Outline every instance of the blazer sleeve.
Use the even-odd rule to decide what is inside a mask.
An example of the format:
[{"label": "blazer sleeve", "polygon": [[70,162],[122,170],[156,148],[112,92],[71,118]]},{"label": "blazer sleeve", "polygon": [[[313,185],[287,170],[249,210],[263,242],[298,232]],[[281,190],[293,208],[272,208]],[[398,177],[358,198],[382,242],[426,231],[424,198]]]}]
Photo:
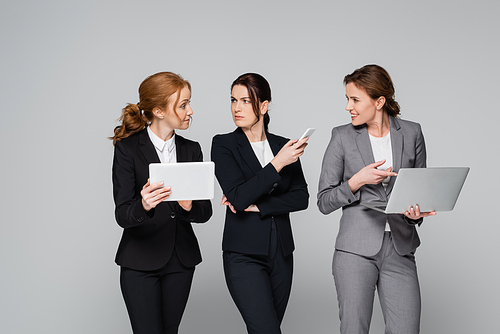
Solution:
[{"label": "blazer sleeve", "polygon": [[132,156],[124,144],[120,141],[116,143],[115,148],[112,172],[114,201],[116,206],[115,211],[116,222],[123,228],[130,228],[145,225],[149,219],[154,215],[154,209],[146,212],[142,205],[142,200],[141,195],[136,193],[136,178],[134,168],[134,161]]},{"label": "blazer sleeve", "polygon": [[215,163],[215,172],[219,183],[222,189],[224,194],[237,211],[244,211],[249,205],[256,204],[259,208],[261,216],[272,214],[286,213],[303,209],[307,206],[308,195],[307,190],[307,185],[303,176],[301,167],[299,163],[285,167],[282,172],[288,167],[292,168],[294,175],[291,185],[287,192],[279,195],[270,195],[274,190],[282,181],[282,177],[276,170],[273,165],[269,163],[256,173],[253,177],[246,180],[235,156],[239,154],[229,138],[224,136],[214,136],[212,144],[212,159]]},{"label": "blazer sleeve", "polygon": [[291,171],[291,180],[290,185],[286,192],[275,196],[268,194],[264,195],[255,203],[259,209],[261,217],[284,214],[307,209],[308,205],[309,196],[307,188],[307,184],[301,166],[300,160],[297,161],[281,170],[285,172]]},{"label": "blazer sleeve", "polygon": [[[178,209],[181,218],[185,221],[191,223],[204,223],[208,221],[212,215],[212,205],[210,200],[193,200],[192,203],[192,207],[190,211],[185,210],[176,202],[174,203]],[[199,143],[195,142],[193,148],[193,157],[192,161],[197,162],[203,162],[203,156],[201,148]]]},{"label": "blazer sleeve", "polygon": [[319,182],[317,200],[317,205],[320,211],[324,214],[328,214],[342,207],[353,203],[359,201],[360,197],[359,190],[353,195],[348,183],[344,178],[344,167],[345,159],[341,135],[338,129],[333,128],[331,139],[328,145],[323,159]]}]

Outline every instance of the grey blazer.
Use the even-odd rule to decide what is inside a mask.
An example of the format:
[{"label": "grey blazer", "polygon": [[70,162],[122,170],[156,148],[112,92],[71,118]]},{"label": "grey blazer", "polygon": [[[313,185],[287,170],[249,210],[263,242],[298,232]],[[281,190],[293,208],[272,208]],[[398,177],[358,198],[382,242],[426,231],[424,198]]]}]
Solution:
[{"label": "grey blazer", "polygon": [[[416,223],[421,225],[422,219],[414,221],[401,214],[385,214],[362,206],[359,202],[388,201],[396,178],[392,176],[386,191],[382,184],[372,185],[365,185],[353,194],[347,182],[351,177],[364,167],[375,162],[366,126],[355,127],[351,123],[333,129],[331,139],[324,156],[319,183],[317,202],[320,211],[324,214],[328,214],[342,207],[342,215],[335,247],[337,249],[365,256],[372,256],[378,253],[382,244],[386,220],[390,226],[396,251],[401,255],[405,255],[415,250],[421,243],[415,227]],[[397,173],[400,168],[426,168],[426,148],[420,125],[416,123],[390,117],[390,131],[393,159],[393,171]]]}]

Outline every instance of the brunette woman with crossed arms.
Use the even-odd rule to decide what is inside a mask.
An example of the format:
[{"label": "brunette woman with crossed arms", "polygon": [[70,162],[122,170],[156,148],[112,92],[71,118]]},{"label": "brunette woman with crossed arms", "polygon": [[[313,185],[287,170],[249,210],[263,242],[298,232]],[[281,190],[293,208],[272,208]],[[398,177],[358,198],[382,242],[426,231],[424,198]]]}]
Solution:
[{"label": "brunette woman with crossed arms", "polygon": [[394,87],[389,74],[379,65],[367,65],[344,77],[347,101],[346,110],[350,113],[351,123],[333,129],[331,139],[324,156],[320,179],[317,205],[322,213],[328,214],[342,207],[342,212],[333,261],[333,271],[340,311],[341,333],[368,333],[372,314],[374,293],[377,288],[386,326],[386,333],[418,333],[420,326],[420,293],[414,253],[420,242],[416,229],[424,218],[436,212],[420,212],[418,205],[411,207],[404,213],[387,215],[361,206],[359,202],[388,201],[399,168],[426,168],[426,152],[424,138],[419,124],[397,118],[400,112],[399,105],[394,99]]},{"label": "brunette woman with crossed arms", "polygon": [[260,74],[248,73],[236,78],[231,87],[231,109],[233,120],[237,128],[233,132],[213,137],[211,157],[215,164],[215,173],[224,194],[222,204],[227,205],[222,247],[225,277],[229,291],[245,322],[248,333],[278,334],[291,290],[294,246],[289,213],[307,208],[309,197],[299,158],[304,152],[307,138],[300,141],[287,139],[268,132],[269,115],[268,108],[271,101],[271,92],[269,84]]},{"label": "brunette woman with crossed arms", "polygon": [[191,223],[205,223],[212,215],[211,202],[207,200],[193,201],[188,200],[175,202],[165,201],[176,190],[160,183],[150,184],[148,177],[149,163],[170,163],[194,161],[204,161],[199,143],[181,137],[174,131],[188,129],[193,112],[190,106],[191,85],[178,75],[168,72],[161,72],[144,79],[139,88],[140,103],[126,105],[121,117],[122,124],[116,127],[112,138],[115,149],[113,165],[113,190],[116,207],[115,213],[117,222],[124,230],[116,256],[116,263],[121,266],[120,280],[121,288],[134,333],[149,334],[168,334],[177,332],[188,298],[195,267],[201,260],[200,250]]}]

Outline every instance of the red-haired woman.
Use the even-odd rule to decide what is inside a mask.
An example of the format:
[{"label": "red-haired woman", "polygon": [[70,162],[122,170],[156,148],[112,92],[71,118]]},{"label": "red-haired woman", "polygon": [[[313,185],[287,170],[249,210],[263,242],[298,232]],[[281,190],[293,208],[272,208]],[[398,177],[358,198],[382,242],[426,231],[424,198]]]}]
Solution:
[{"label": "red-haired woman", "polygon": [[161,72],[144,79],[139,88],[140,103],[126,105],[120,118],[122,123],[115,128],[112,139],[115,146],[113,165],[113,191],[116,208],[115,213],[117,223],[124,229],[116,256],[116,263],[121,266],[120,280],[121,288],[134,333],[154,334],[177,333],[188,298],[195,267],[201,260],[200,250],[191,223],[205,223],[212,215],[211,202],[207,200],[170,202],[166,201],[173,190],[160,183],[150,184],[148,177],[150,163],[167,163],[204,161],[199,143],[184,138],[176,133],[176,129],[188,129],[193,112],[190,106],[191,85],[180,76],[169,72]]},{"label": "red-haired woman", "polygon": [[318,207],[324,215],[342,208],[342,212],[333,261],[333,271],[340,311],[341,333],[368,333],[372,314],[374,294],[377,288],[386,326],[386,333],[418,333],[420,324],[420,293],[414,253],[420,242],[416,229],[424,218],[436,212],[420,212],[417,204],[403,214],[389,215],[363,207],[359,202],[388,201],[399,168],[421,168],[426,166],[426,151],[423,135],[419,124],[397,118],[400,112],[399,105],[394,99],[394,87],[389,74],[379,65],[367,65],[344,77],[347,101],[346,110],[350,113],[351,123],[333,129],[331,139],[325,153],[319,182]]}]

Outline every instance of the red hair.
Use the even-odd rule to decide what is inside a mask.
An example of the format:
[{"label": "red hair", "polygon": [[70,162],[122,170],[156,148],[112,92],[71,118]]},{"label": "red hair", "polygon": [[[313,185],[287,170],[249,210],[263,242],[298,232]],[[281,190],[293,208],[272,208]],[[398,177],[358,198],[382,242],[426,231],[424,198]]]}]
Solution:
[{"label": "red hair", "polygon": [[[185,80],[179,75],[169,72],[160,72],[147,77],[141,84],[139,88],[139,95],[140,101],[136,104],[128,104],[122,110],[122,114],[118,120],[122,122],[114,130],[114,136],[110,137],[114,145],[120,140],[124,139],[144,129],[153,119],[153,109],[158,108],[165,110],[168,105],[171,96],[179,92],[186,86],[191,92],[191,86],[189,82]],[[177,105],[181,94],[178,94],[176,100],[173,105]]]}]

